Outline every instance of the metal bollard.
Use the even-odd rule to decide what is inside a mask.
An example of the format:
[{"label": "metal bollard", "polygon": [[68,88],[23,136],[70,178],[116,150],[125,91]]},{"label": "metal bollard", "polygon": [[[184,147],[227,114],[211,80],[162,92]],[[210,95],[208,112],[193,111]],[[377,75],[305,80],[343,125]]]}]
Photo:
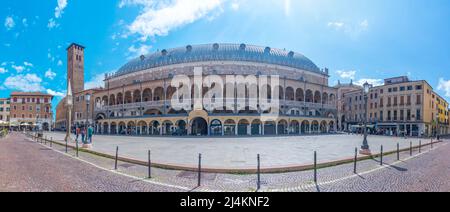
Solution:
[{"label": "metal bollard", "polygon": [[258,154],[257,157],[257,190],[260,190],[261,186],[260,170],[260,154]]},{"label": "metal bollard", "polygon": [[400,150],[399,143],[397,143],[397,160],[400,160]]},{"label": "metal bollard", "polygon": [[419,142],[419,153],[421,153],[421,149],[422,145],[421,140]]},{"label": "metal bollard", "polygon": [[115,162],[115,170],[118,170],[118,154],[119,148],[117,145],[116,149]]},{"label": "metal bollard", "polygon": [[430,147],[431,145],[431,149],[433,149],[433,138],[431,141]]},{"label": "metal bollard", "polygon": [[65,145],[65,153],[68,153],[68,142],[66,138]]},{"label": "metal bollard", "polygon": [[380,166],[383,166],[383,154],[384,156],[383,149],[383,145],[381,145],[381,149],[380,160]]},{"label": "metal bollard", "polygon": [[202,154],[199,154],[198,163],[198,187],[202,186],[201,185],[201,166]]},{"label": "metal bollard", "polygon": [[314,151],[314,182],[317,183],[317,153],[318,152]]},{"label": "metal bollard", "polygon": [[148,153],[148,177],[149,179],[152,178],[151,175],[152,177],[151,172],[151,150],[149,150]]},{"label": "metal bollard", "polygon": [[410,156],[412,156],[413,149],[412,142],[410,142]]},{"label": "metal bollard", "polygon": [[354,174],[357,174],[357,160],[358,148],[355,148],[354,164]]},{"label": "metal bollard", "polygon": [[47,136],[45,136],[44,143],[44,145],[47,145]]},{"label": "metal bollard", "polygon": [[51,136],[50,141],[50,147],[52,147],[53,142],[53,138]]},{"label": "metal bollard", "polygon": [[79,157],[79,145],[77,141],[76,144],[76,157]]}]

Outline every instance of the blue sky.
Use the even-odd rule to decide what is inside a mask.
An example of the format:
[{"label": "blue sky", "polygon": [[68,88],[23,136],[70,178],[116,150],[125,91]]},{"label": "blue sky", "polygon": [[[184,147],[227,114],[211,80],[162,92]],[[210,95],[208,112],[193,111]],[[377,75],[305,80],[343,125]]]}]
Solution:
[{"label": "blue sky", "polygon": [[220,42],[245,43],[282,48],[302,53],[322,68],[330,68],[330,84],[334,85],[339,80],[346,83],[351,79],[359,83],[369,81],[378,84],[383,78],[407,74],[412,79],[425,79],[443,96],[450,100],[450,1],[446,0],[311,0],[124,0],[22,0],[2,0],[0,11],[0,96],[8,96],[10,92],[15,90],[47,92],[56,95],[55,104],[60,100],[66,89],[66,48],[72,41],[86,46],[85,65],[87,87],[101,86],[104,72],[114,72],[130,59],[143,53],[153,52],[161,49],[195,44]]}]

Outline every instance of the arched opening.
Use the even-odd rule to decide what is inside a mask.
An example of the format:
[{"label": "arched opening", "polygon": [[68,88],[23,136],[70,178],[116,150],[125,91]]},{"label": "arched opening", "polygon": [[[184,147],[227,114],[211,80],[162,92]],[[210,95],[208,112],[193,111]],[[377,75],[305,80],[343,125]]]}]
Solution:
[{"label": "arched opening", "polygon": [[208,135],[208,124],[206,120],[200,117],[193,119],[191,127],[191,135],[198,136],[204,136]]},{"label": "arched opening", "polygon": [[173,131],[173,123],[170,121],[166,121],[164,122],[163,123],[163,135],[172,135]]},{"label": "arched opening", "polygon": [[187,135],[187,126],[186,121],[182,120],[178,120],[180,121],[177,121],[176,126],[177,124],[177,128],[176,135],[183,136]]},{"label": "arched opening", "polygon": [[309,121],[305,120],[304,120],[301,125],[301,133],[304,134],[309,133],[310,131],[310,125]]},{"label": "arched opening", "polygon": [[329,104],[335,104],[335,98],[336,98],[334,94],[330,94],[329,100]]},{"label": "arched opening", "polygon": [[116,104],[117,103],[116,100],[115,95],[113,94],[110,95],[109,105],[111,106]]},{"label": "arched opening", "polygon": [[229,136],[236,135],[236,124],[234,120],[227,120],[226,122],[225,120],[224,127],[224,135]]},{"label": "arched opening", "polygon": [[251,134],[254,135],[260,135],[262,134],[261,129],[261,121],[259,120],[254,120],[251,125]]},{"label": "arched opening", "polygon": [[126,124],[124,122],[120,122],[119,125],[118,134],[123,135],[127,134],[126,133]]},{"label": "arched opening", "polygon": [[334,121],[330,121],[329,123],[329,127],[327,128],[329,128],[329,132],[335,132],[335,125]]},{"label": "arched opening", "polygon": [[317,121],[313,121],[311,127],[312,131],[311,129],[312,133],[318,133],[319,131],[319,122]]},{"label": "arched opening", "polygon": [[221,136],[223,132],[222,126],[222,122],[219,120],[216,119],[212,121],[210,127],[210,131],[211,135],[216,136]]},{"label": "arched opening", "polygon": [[147,133],[148,131],[148,127],[146,122],[144,121],[140,121],[138,124],[138,133],[136,134],[143,135],[149,134]]},{"label": "arched opening", "polygon": [[275,87],[278,89],[279,96],[279,100],[284,100],[284,92],[283,87],[279,86]]},{"label": "arched opening", "polygon": [[286,87],[286,100],[289,101],[294,101],[295,99],[295,93],[293,88],[292,87],[288,87],[287,89]]},{"label": "arched opening", "polygon": [[156,101],[163,101],[164,99],[164,89],[161,87],[157,87],[154,92],[153,100]]},{"label": "arched opening", "polygon": [[294,120],[292,120],[290,125],[291,127],[290,133],[293,134],[299,134],[300,132],[300,123],[298,121]]},{"label": "arched opening", "polygon": [[149,129],[150,135],[160,135],[160,123],[157,121],[152,121],[149,126]]},{"label": "arched opening", "polygon": [[126,93],[125,91],[125,104],[128,104],[133,103],[132,95],[131,91],[127,91]]},{"label": "arched opening", "polygon": [[321,103],[321,95],[319,91],[316,91],[314,95],[314,103]]},{"label": "arched opening", "polygon": [[264,123],[264,134],[267,135],[276,135],[276,123],[273,121],[268,121]]},{"label": "arched opening", "polygon": [[244,119],[245,120],[240,120],[238,124],[238,135],[248,135],[249,133],[249,129],[250,131],[249,127],[250,125],[249,121]]},{"label": "arched opening", "polygon": [[123,94],[122,93],[118,93],[117,96],[116,106],[117,105],[122,105],[124,103]]},{"label": "arched opening", "polygon": [[303,102],[304,100],[304,93],[303,89],[299,88],[296,90],[296,101]]},{"label": "arched opening", "polygon": [[136,135],[136,126],[134,122],[133,121],[129,121],[131,122],[128,122],[127,126],[127,130],[126,134],[129,135]]},{"label": "arched opening", "polygon": [[143,102],[147,102],[152,101],[152,90],[148,88],[144,90],[143,93]]},{"label": "arched opening", "polygon": [[133,102],[136,103],[141,102],[141,91],[139,90],[135,90],[133,93]]},{"label": "arched opening", "polygon": [[278,123],[278,124],[277,128],[278,127],[277,131],[279,135],[284,135],[288,133],[287,131],[288,127],[288,125],[287,121],[283,120],[280,120]]},{"label": "arched opening", "polygon": [[104,106],[108,106],[109,105],[108,96],[103,96],[102,99],[101,106],[103,107]]},{"label": "arched opening", "polygon": [[305,101],[311,103],[313,102],[313,93],[312,91],[308,89],[306,92],[305,97]]}]

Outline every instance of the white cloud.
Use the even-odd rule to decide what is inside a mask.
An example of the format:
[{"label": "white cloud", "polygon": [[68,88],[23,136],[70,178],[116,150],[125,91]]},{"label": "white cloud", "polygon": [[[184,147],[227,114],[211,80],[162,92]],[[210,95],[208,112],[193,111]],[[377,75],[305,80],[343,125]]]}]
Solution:
[{"label": "white cloud", "polygon": [[65,8],[66,8],[68,3],[67,0],[57,0],[57,7],[55,9],[55,18],[61,18],[61,17],[63,13]]},{"label": "white cloud", "polygon": [[45,77],[52,80],[56,77],[56,73],[54,72],[50,69],[48,69],[45,73]]},{"label": "white cloud", "polygon": [[0,74],[3,74],[8,72],[8,70],[2,67],[0,67]]},{"label": "white cloud", "polygon": [[4,25],[8,31],[9,30],[10,30],[15,27],[15,22],[13,18],[9,16],[7,17],[6,17]]},{"label": "white cloud", "polygon": [[143,44],[141,46],[137,48],[133,45],[128,49],[129,53],[131,53],[131,55],[127,58],[130,59],[136,58],[142,55],[145,55],[149,53],[152,46]]},{"label": "white cloud", "polygon": [[239,2],[235,1],[234,0],[231,4],[231,9],[235,11],[239,10],[240,9],[240,5]]},{"label": "white cloud", "polygon": [[439,79],[438,90],[441,91],[445,92],[445,96],[448,97],[450,97],[450,80],[445,80],[442,78]]},{"label": "white cloud", "polygon": [[61,98],[65,97],[65,92],[59,92],[49,89],[47,89],[46,92],[51,95],[57,97],[61,97]]},{"label": "white cloud", "polygon": [[62,66],[63,64],[62,60],[58,60],[57,65],[58,66]]},{"label": "white cloud", "polygon": [[85,83],[85,87],[86,89],[90,89],[104,87],[104,85],[105,73],[104,73],[93,76],[95,77],[91,79],[91,81]]},{"label": "white cloud", "polygon": [[360,79],[357,81],[353,83],[357,85],[364,86],[362,85],[366,83],[366,82],[374,86],[380,86],[384,84],[384,80],[380,79]]},{"label": "white cloud", "polygon": [[33,64],[26,61],[25,60],[24,65],[29,67],[33,67]]},{"label": "white cloud", "polygon": [[33,92],[45,90],[44,89],[41,84],[42,80],[43,79],[39,78],[36,74],[25,74],[27,75],[23,75],[11,76],[6,79],[4,83],[4,87],[12,90],[16,90],[28,92]]},{"label": "white cloud", "polygon": [[49,19],[49,21],[47,27],[50,29],[52,29],[59,26],[53,18]]},{"label": "white cloud", "polygon": [[13,70],[14,69],[19,73],[25,70],[25,67],[24,66],[20,66],[12,65]]},{"label": "white cloud", "polygon": [[6,66],[7,64],[7,62],[3,62],[2,61],[1,66]]},{"label": "white cloud", "polygon": [[355,79],[356,71],[347,71],[339,70],[335,72],[339,75],[340,78],[345,79]]},{"label": "white cloud", "polygon": [[362,33],[368,30],[369,26],[369,21],[367,20],[363,20],[363,21],[356,23],[349,23],[340,21],[336,21],[328,22],[327,26],[330,28],[334,29],[334,30],[343,32],[352,38],[358,38],[361,34]]},{"label": "white cloud", "polygon": [[225,0],[172,0],[170,1],[166,0],[162,1],[144,0],[122,0],[119,5],[120,8],[129,5],[136,5],[143,6],[142,10],[128,28],[130,34],[136,34],[140,35],[142,41],[146,41],[150,37],[161,36],[165,36],[172,30],[194,22],[207,16],[218,9],[220,9]]},{"label": "white cloud", "polygon": [[345,24],[342,22],[329,22],[328,25],[328,27],[331,27],[337,30],[340,30]]}]

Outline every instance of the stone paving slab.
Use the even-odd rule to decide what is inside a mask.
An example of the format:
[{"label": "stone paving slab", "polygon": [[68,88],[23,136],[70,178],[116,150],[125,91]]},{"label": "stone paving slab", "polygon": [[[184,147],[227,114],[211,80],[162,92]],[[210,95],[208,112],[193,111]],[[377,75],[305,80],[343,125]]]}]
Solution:
[{"label": "stone paving slab", "polygon": [[[361,146],[363,137],[359,135],[328,135],[285,137],[253,137],[237,138],[215,137],[190,138],[172,137],[131,137],[96,135],[93,139],[93,150],[107,154],[114,155],[116,146],[120,146],[120,156],[146,161],[148,149],[152,151],[152,161],[161,164],[171,164],[190,167],[196,167],[198,162],[198,154],[202,152],[202,167],[207,168],[230,169],[254,169],[257,164],[256,156],[261,153],[261,168],[281,167],[305,165],[313,163],[313,152],[318,151],[318,162],[320,163],[349,158],[353,158],[355,148]],[[409,148],[411,141],[416,147],[421,139],[423,144],[429,143],[430,139],[405,138],[378,136],[369,136],[369,140],[373,153],[379,153],[382,144],[385,152],[396,150],[398,141],[400,148]],[[63,142],[65,134],[52,132],[44,135]]]}]

